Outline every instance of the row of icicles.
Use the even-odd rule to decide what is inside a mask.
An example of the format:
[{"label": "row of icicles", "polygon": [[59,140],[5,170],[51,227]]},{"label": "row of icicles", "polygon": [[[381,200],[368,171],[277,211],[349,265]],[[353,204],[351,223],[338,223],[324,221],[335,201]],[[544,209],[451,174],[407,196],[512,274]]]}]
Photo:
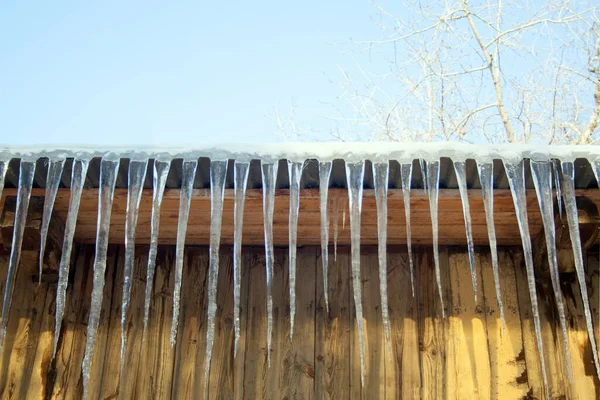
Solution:
[{"label": "row of icicles", "polygon": [[[598,375],[600,371],[585,278],[575,195],[573,162],[530,161],[534,185],[543,221],[551,280],[557,306],[564,347],[567,373],[571,383],[572,373],[563,298],[560,287],[556,248],[552,186],[555,181],[559,211],[566,214],[593,357]],[[112,204],[120,158],[107,156],[101,160],[97,232],[92,295],[85,351],[82,367],[84,394],[86,399],[92,360],[101,310]],[[228,165],[228,160],[212,160],[210,166],[211,219],[208,282],[208,322],[205,363],[205,396],[214,340],[217,286],[223,198]],[[360,281],[360,226],[365,162],[345,164],[349,201],[351,240],[351,268],[360,353],[361,381],[364,385],[365,369],[365,344]],[[531,242],[527,217],[524,160],[516,163],[504,160],[504,165],[509,182],[521,236],[538,348],[545,391],[548,396],[548,385],[537,300]],[[126,211],[124,281],[122,299],[121,374],[123,370],[127,341],[125,325],[128,313],[132,281],[137,215],[149,159],[134,159],[129,162],[127,205]],[[14,228],[0,327],[0,355],[4,342],[35,169],[35,160],[21,160]],[[77,158],[73,160],[70,200],[60,265],[57,290],[54,350],[55,356],[64,312],[71,254],[80,200],[90,160]],[[389,163],[372,163],[377,212],[379,272],[382,317],[388,349],[391,350],[386,277],[387,203]],[[177,235],[172,327],[170,337],[171,347],[175,343],[179,316],[184,246],[194,181],[198,159],[185,159],[183,163]],[[273,239],[273,213],[278,163],[261,163],[266,264],[267,304],[267,354],[269,365],[273,319],[272,282],[274,260]],[[234,354],[237,354],[240,331],[241,251],[244,205],[250,163],[235,161],[234,166]],[[171,159],[154,159],[151,235],[145,295],[143,337],[145,341],[157,251],[161,204]],[[289,238],[290,340],[294,331],[297,227],[300,197],[300,182],[304,163],[288,162],[290,200]],[[485,210],[495,287],[503,329],[505,325],[498,271],[498,261],[493,212],[493,164],[489,162],[477,163]],[[443,317],[445,312],[441,288],[438,242],[438,205],[440,162],[419,160],[430,205],[436,278]],[[322,263],[325,301],[328,311],[327,282],[329,227],[327,208],[329,181],[333,162],[319,162]],[[41,234],[40,277],[50,219],[65,160],[52,158],[49,162]],[[466,166],[464,161],[454,161],[454,167],[462,202],[473,288],[477,297],[477,283],[469,204],[467,195]],[[401,177],[404,201],[412,292],[414,297],[414,287],[410,221],[410,185],[412,173],[412,163],[401,164]],[[0,161],[0,195],[8,163]],[[595,175],[599,180],[600,161],[592,165]]]}]

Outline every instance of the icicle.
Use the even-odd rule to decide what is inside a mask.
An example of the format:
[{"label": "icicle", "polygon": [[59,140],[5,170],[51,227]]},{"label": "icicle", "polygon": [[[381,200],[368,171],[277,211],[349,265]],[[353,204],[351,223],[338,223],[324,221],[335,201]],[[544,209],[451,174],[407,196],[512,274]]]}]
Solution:
[{"label": "icicle", "polygon": [[464,217],[465,227],[467,239],[468,251],[471,273],[475,302],[477,302],[477,282],[475,262],[475,258],[470,210],[470,207],[468,197],[466,175],[466,163],[463,161],[454,161],[454,167],[460,193]]},{"label": "icicle", "polygon": [[324,296],[327,314],[329,312],[328,291],[328,255],[329,233],[328,206],[328,193],[329,183],[332,167],[332,162],[319,162],[319,183],[320,205],[321,238],[321,252],[324,289]]},{"label": "icicle", "polygon": [[13,233],[11,250],[6,281],[2,311],[2,318],[0,322],[0,356],[2,353],[3,347],[14,290],[14,283],[20,260],[22,243],[23,239],[34,176],[36,166],[35,161],[27,161],[22,159],[20,163],[20,171]]},{"label": "icicle", "polygon": [[549,161],[538,162],[532,161],[530,162],[534,184],[543,222],[549,267],[552,285],[557,305],[560,326],[562,331],[563,339],[563,343],[565,347],[565,357],[569,383],[572,383],[572,372],[570,351],[563,299],[560,283],[555,240],[556,242],[552,189],[552,165]]},{"label": "icicle", "polygon": [[76,226],[82,191],[84,186],[88,168],[89,160],[85,159],[74,159],[72,169],[70,196],[69,207],[66,222],[59,271],[59,276],[57,285],[55,323],[55,327],[53,353],[53,358],[55,357],[64,313],[66,297],[66,291],[68,283],[72,247]]},{"label": "icicle", "polygon": [[265,163],[261,164],[262,174],[263,202],[263,216],[264,224],[265,246],[266,281],[267,291],[267,355],[268,365],[270,368],[270,357],[272,333],[273,316],[272,282],[274,263],[273,232],[273,218],[276,182],[278,167],[278,162],[273,164],[269,163]]},{"label": "icicle", "polygon": [[541,328],[533,263],[531,239],[529,233],[529,228],[527,212],[526,208],[527,204],[524,176],[524,161],[520,160],[517,164],[505,161],[504,162],[507,177],[509,181],[515,210],[520,232],[524,254],[530,296],[536,336],[545,392],[546,392],[546,398],[550,398],[548,393],[549,389],[544,356],[544,350],[541,333]]},{"label": "icicle", "polygon": [[419,159],[419,161],[421,172],[423,187],[423,188],[427,193],[428,189],[428,177],[427,162],[423,159]]},{"label": "icicle", "polygon": [[182,279],[184,251],[190,207],[195,176],[198,163],[198,159],[189,159],[183,161],[182,176],[182,181],[180,194],[180,198],[176,250],[176,258],[173,301],[173,309],[172,326],[170,334],[170,344],[173,348],[176,339],[179,316]]},{"label": "icicle", "polygon": [[130,302],[130,297],[133,275],[133,269],[135,245],[135,238],[138,216],[139,206],[141,199],[148,163],[148,158],[139,160],[135,159],[130,160],[128,174],[128,184],[126,214],[125,227],[125,246],[124,277],[121,313],[121,342],[120,365],[120,376],[122,376],[124,362],[126,354],[127,336],[126,322],[127,318],[127,314]]},{"label": "icicle", "polygon": [[290,313],[290,341],[293,337],[296,304],[296,283],[295,285],[296,277],[297,243],[297,230],[299,209],[300,193],[300,183],[303,167],[302,163],[288,161],[288,172],[290,187],[289,192],[290,198],[289,221],[289,258],[288,262],[289,268]]},{"label": "icicle", "polygon": [[106,265],[111,213],[116,179],[120,161],[119,158],[105,157],[101,162],[99,195],[96,243],[96,250],[93,271],[93,284],[90,309],[86,337],[85,353],[82,365],[83,385],[83,399],[87,399],[87,392],[90,376],[90,370],[96,339],[102,304]]},{"label": "icicle", "polygon": [[234,174],[234,189],[235,193],[234,216],[234,258],[233,262],[234,272],[234,329],[235,333],[234,350],[234,358],[237,354],[237,350],[240,334],[240,305],[241,293],[242,237],[242,233],[244,213],[244,206],[248,177],[249,167],[249,163],[235,161]]},{"label": "icicle", "polygon": [[387,228],[388,212],[387,203],[388,191],[389,169],[389,162],[372,164],[377,213],[378,247],[379,276],[382,318],[388,349],[391,353],[390,323],[389,318],[387,282]]},{"label": "icicle", "polygon": [[412,163],[405,164],[401,164],[401,175],[403,196],[405,213],[407,241],[407,245],[409,260],[411,287],[413,297],[415,296],[414,277],[414,268],[412,252],[411,235],[411,226],[410,217],[411,213],[410,208],[410,194],[412,174]]},{"label": "icicle", "polygon": [[561,169],[560,160],[553,160],[552,164],[552,168],[554,177],[556,192],[557,204],[560,218],[562,219],[563,214],[562,199],[560,179]]},{"label": "icicle", "polygon": [[[597,161],[593,163],[590,163],[597,182],[600,188],[600,161]],[[556,176],[556,177],[558,184],[560,180],[559,176]],[[559,192],[557,190],[557,196],[559,196]],[[560,169],[555,169],[556,172],[560,171],[558,170]],[[558,185],[557,183],[557,188],[559,185],[559,183]],[[561,166],[557,167],[560,168],[560,167]]]},{"label": "icicle", "polygon": [[586,283],[579,226],[578,215],[574,183],[574,167],[573,162],[562,162],[562,178],[561,182],[564,199],[565,212],[567,217],[574,256],[576,271],[581,293],[588,334],[591,346],[593,358],[598,377],[600,378],[600,367],[593,328],[593,323]]},{"label": "icicle", "polygon": [[445,308],[442,291],[438,241],[438,208],[439,186],[439,182],[440,166],[439,161],[433,161],[426,164],[427,190],[429,200],[431,221],[432,223],[433,245],[434,257],[436,280],[439,294],[442,313],[442,317],[445,318]]},{"label": "icicle", "polygon": [[501,295],[499,271],[494,215],[493,190],[493,165],[491,162],[481,163],[477,163],[480,180],[483,200],[485,213],[488,236],[495,287],[500,316],[503,332],[505,331],[506,323],[505,325],[504,310]]},{"label": "icicle", "polygon": [[211,217],[209,256],[208,285],[208,318],[206,352],[204,374],[204,399],[208,398],[208,383],[214,342],[215,320],[217,305],[217,288],[219,269],[219,254],[223,208],[224,190],[227,173],[228,164],[228,160],[216,161],[212,160],[210,166]]},{"label": "icicle", "polygon": [[164,192],[170,167],[170,158],[161,159],[157,158],[154,160],[153,177],[153,201],[151,219],[151,233],[150,246],[148,258],[145,293],[144,308],[144,316],[142,342],[145,343],[149,313],[155,271],[157,250],[160,219],[160,212]]},{"label": "icicle", "polygon": [[58,159],[56,160],[50,160],[47,173],[45,196],[43,210],[43,217],[40,232],[40,244],[39,267],[39,283],[41,283],[44,257],[46,242],[54,204],[61,178],[65,159]]},{"label": "icicle", "polygon": [[333,223],[334,233],[334,261],[337,262],[337,246],[339,230],[339,205],[340,199],[339,197],[335,197],[333,203],[333,215],[334,219]]},{"label": "icicle", "polygon": [[365,348],[364,325],[362,307],[360,263],[361,216],[363,191],[364,171],[364,161],[357,163],[346,163],[346,171],[349,199],[350,219],[351,241],[351,264],[353,292],[355,305],[360,353],[361,377],[361,385],[364,386],[365,370]]}]

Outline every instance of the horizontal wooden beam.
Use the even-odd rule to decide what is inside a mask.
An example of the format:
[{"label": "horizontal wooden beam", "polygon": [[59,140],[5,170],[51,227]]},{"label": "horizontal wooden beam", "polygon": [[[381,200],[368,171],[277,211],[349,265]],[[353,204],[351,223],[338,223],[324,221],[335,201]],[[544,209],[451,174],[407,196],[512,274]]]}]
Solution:
[{"label": "horizontal wooden beam", "polygon": [[[466,238],[461,199],[458,191],[453,189],[441,189],[439,196],[439,244],[450,245],[466,245]],[[500,245],[520,245],[521,241],[510,190],[495,190],[494,195],[494,212],[497,240]],[[320,245],[319,189],[307,189],[301,191],[298,237],[298,245]],[[186,244],[205,245],[209,243],[210,209],[210,191],[206,189],[197,189],[193,192]],[[413,244],[432,244],[432,235],[429,201],[425,190],[411,190],[411,228]],[[264,245],[262,206],[262,190],[249,188],[246,195],[243,245]],[[76,232],[76,241],[82,243],[94,243],[96,237],[98,189],[85,189],[82,196]],[[350,241],[347,189],[330,189],[328,210],[330,227],[330,243],[333,244],[335,219],[334,208],[337,203],[339,210],[337,221],[338,245],[348,245]],[[388,244],[406,244],[406,224],[402,191],[395,189],[388,192]],[[176,189],[166,189],[161,211],[159,244],[174,244],[176,239],[180,190]],[[278,190],[276,194],[274,218],[274,245],[285,247],[288,243],[288,224],[289,190]],[[476,245],[488,245],[487,228],[481,190],[469,190],[469,195],[474,241]],[[362,244],[377,244],[377,217],[374,191],[364,190],[361,237]],[[127,195],[126,189],[116,189],[111,220],[110,243],[123,243]],[[152,189],[143,192],[139,213],[136,242],[145,245],[150,239],[150,224],[152,204]],[[234,195],[233,190],[226,190],[223,211],[222,244],[233,244],[233,223]],[[534,191],[528,190],[527,205],[531,237],[536,237],[542,232],[542,221]],[[54,208],[55,214],[65,222],[67,214],[70,194],[70,189],[59,189]],[[578,190],[577,195],[589,197],[597,207],[600,203],[600,189]],[[16,189],[5,189],[2,198],[16,196]],[[44,189],[33,189],[32,196],[44,196]]]}]

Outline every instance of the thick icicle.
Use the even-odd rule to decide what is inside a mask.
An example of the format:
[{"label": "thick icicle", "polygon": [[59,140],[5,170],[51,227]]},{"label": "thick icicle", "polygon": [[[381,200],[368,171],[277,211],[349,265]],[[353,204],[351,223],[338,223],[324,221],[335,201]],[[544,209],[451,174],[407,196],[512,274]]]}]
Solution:
[{"label": "thick icicle", "polygon": [[410,208],[410,194],[412,174],[412,163],[405,164],[401,164],[401,175],[403,196],[405,213],[407,245],[408,250],[410,273],[412,295],[415,296],[414,277],[414,269],[411,239],[411,226],[410,217],[411,213]]},{"label": "thick icicle", "polygon": [[430,209],[430,215],[432,224],[433,246],[435,269],[436,279],[440,300],[442,315],[445,319],[445,307],[442,290],[438,242],[438,207],[440,166],[439,161],[432,162],[428,162],[426,166],[427,187]]},{"label": "thick icicle", "polygon": [[183,161],[182,172],[182,181],[181,185],[177,234],[176,245],[176,260],[173,299],[173,310],[172,325],[170,335],[170,344],[172,348],[175,343],[177,332],[179,316],[184,254],[185,242],[191,201],[195,176],[198,163],[198,159],[188,159]]},{"label": "thick icicle", "polygon": [[69,207],[66,222],[59,271],[56,300],[55,327],[53,353],[53,359],[56,353],[64,313],[66,297],[66,291],[68,283],[72,248],[81,196],[87,173],[89,162],[87,159],[74,159],[72,169],[70,196]]},{"label": "thick icicle", "polygon": [[235,194],[234,215],[234,257],[233,261],[234,275],[234,330],[235,334],[234,347],[234,358],[237,354],[237,350],[240,334],[240,311],[241,293],[242,241],[245,196],[247,186],[249,167],[249,163],[236,161],[234,168],[234,190]]},{"label": "thick icicle", "polygon": [[501,293],[499,271],[497,248],[497,243],[495,229],[493,194],[493,163],[489,162],[481,163],[478,162],[477,164],[481,187],[485,213],[487,229],[491,258],[495,287],[501,322],[504,333],[505,325],[504,311]]},{"label": "thick icicle", "polygon": [[[6,281],[2,311],[2,318],[0,322],[0,355],[2,355],[3,347],[14,290],[14,283],[20,260],[22,243],[23,239],[34,176],[36,166],[35,161],[20,160],[20,171],[17,196],[17,201],[14,222],[14,226],[11,251],[10,256]],[[4,179],[4,175],[2,175],[2,180]]]},{"label": "thick icicle", "polygon": [[581,293],[589,340],[591,345],[592,353],[598,377],[600,378],[600,367],[593,327],[593,322],[590,309],[590,304],[586,284],[579,225],[574,183],[574,167],[573,162],[562,162],[562,178],[561,183],[564,200],[564,205],[569,227],[569,232],[573,250],[576,271]]},{"label": "thick icicle", "polygon": [[170,167],[170,158],[161,159],[157,158],[154,160],[153,177],[153,200],[151,216],[151,234],[150,245],[147,268],[145,293],[144,308],[144,319],[143,326],[142,343],[144,343],[146,335],[153,284],[155,272],[160,218],[160,213],[163,196]]},{"label": "thick icicle", "polygon": [[474,248],[473,240],[472,227],[469,202],[468,197],[466,175],[466,163],[463,161],[454,161],[454,167],[460,193],[464,218],[467,241],[469,259],[475,303],[477,300],[477,283]]},{"label": "thick icicle", "polygon": [[334,261],[337,262],[337,246],[339,230],[339,205],[340,199],[339,197],[335,197],[333,203],[333,225],[334,233],[333,231],[334,239]]},{"label": "thick icicle", "polygon": [[327,312],[329,312],[328,291],[328,258],[329,230],[328,207],[328,193],[329,183],[332,167],[332,162],[319,162],[319,183],[320,205],[321,241],[321,253],[325,303]]},{"label": "thick icicle", "polygon": [[90,309],[86,337],[85,353],[82,365],[83,385],[83,399],[87,399],[87,392],[90,376],[90,371],[96,340],[102,304],[105,279],[110,222],[116,179],[120,161],[118,157],[104,157],[101,162],[100,173],[100,184],[98,206],[97,231],[96,240],[96,250],[93,269],[93,284]]},{"label": "thick icicle", "polygon": [[559,160],[552,160],[552,168],[553,172],[556,191],[557,204],[560,218],[562,218],[563,214],[562,200],[561,187],[561,181],[560,177],[561,173],[561,165]]},{"label": "thick icicle", "polygon": [[47,173],[45,196],[44,202],[42,223],[40,231],[40,244],[39,267],[39,281],[41,284],[41,279],[42,275],[44,256],[48,232],[49,228],[54,204],[61,178],[65,160],[63,159],[58,159],[54,160],[50,160]]},{"label": "thick icicle", "polygon": [[148,158],[139,160],[137,159],[132,159],[129,164],[128,177],[128,185],[125,228],[125,249],[124,272],[124,279],[122,296],[121,319],[121,341],[120,364],[120,375],[122,375],[124,362],[126,354],[127,336],[127,331],[126,327],[128,310],[130,302],[130,297],[133,275],[133,269],[135,245],[135,238],[138,216],[138,212],[148,164]]},{"label": "thick icicle", "polygon": [[270,358],[273,318],[272,282],[274,263],[273,231],[273,219],[276,183],[278,168],[278,162],[273,163],[265,163],[261,164],[262,174],[263,206],[263,213],[265,244],[266,287],[267,293],[267,355],[268,365],[270,368]]},{"label": "thick icicle", "polygon": [[389,162],[372,163],[377,213],[378,245],[378,266],[380,289],[382,320],[389,352],[391,352],[390,323],[389,320],[388,297],[387,286],[387,231],[388,209],[387,204],[389,172]]},{"label": "thick icicle", "polygon": [[524,254],[530,296],[534,321],[534,325],[540,359],[540,363],[546,397],[549,398],[549,389],[544,354],[544,349],[541,332],[541,328],[534,271],[532,252],[532,245],[529,230],[527,211],[527,202],[525,186],[524,165],[524,161],[522,160],[516,164],[510,162],[504,161],[505,171],[509,181],[515,210],[520,232]]},{"label": "thick icicle", "polygon": [[428,177],[427,162],[423,159],[419,159],[420,169],[421,169],[421,173],[423,188],[426,192],[428,189]]},{"label": "thick icicle", "polygon": [[224,191],[228,165],[228,160],[212,160],[210,166],[211,217],[209,253],[208,286],[208,308],[207,312],[208,316],[206,351],[204,373],[204,399],[208,398],[208,380],[209,376],[214,342],[215,320],[217,305],[217,288],[219,269],[219,255],[223,207]]},{"label": "thick icicle", "polygon": [[288,173],[290,186],[289,193],[290,197],[289,214],[289,261],[288,259],[289,271],[290,313],[290,341],[293,337],[296,304],[296,271],[297,249],[297,230],[299,210],[300,194],[300,182],[302,174],[303,164],[298,162],[292,162],[288,161]]},{"label": "thick icicle", "polygon": [[365,346],[364,325],[362,307],[361,280],[360,262],[361,218],[363,190],[364,172],[364,161],[357,163],[346,163],[346,174],[348,190],[350,215],[351,245],[351,264],[353,292],[358,332],[361,372],[361,385],[364,386],[365,370]]},{"label": "thick icicle", "polygon": [[541,212],[544,229],[548,260],[551,280],[557,306],[559,318],[559,323],[562,331],[565,354],[565,358],[569,382],[572,383],[572,372],[570,351],[562,292],[560,286],[560,282],[557,258],[554,214],[552,190],[552,181],[553,179],[551,163],[547,161],[539,162],[531,161],[531,170],[537,197]]}]

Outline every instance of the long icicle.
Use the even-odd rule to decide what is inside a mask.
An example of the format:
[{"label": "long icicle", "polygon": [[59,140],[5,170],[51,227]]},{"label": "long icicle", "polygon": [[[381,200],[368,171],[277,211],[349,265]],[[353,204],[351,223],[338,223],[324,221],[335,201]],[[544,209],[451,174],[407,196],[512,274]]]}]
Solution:
[{"label": "long icicle", "polygon": [[267,356],[268,366],[270,369],[270,356],[272,335],[273,317],[272,280],[273,276],[274,260],[273,235],[273,218],[275,195],[276,182],[278,169],[278,162],[273,163],[265,163],[261,164],[262,176],[263,204],[263,213],[265,244],[265,257],[266,279],[267,301]]},{"label": "long icicle", "polygon": [[39,283],[41,283],[42,274],[46,242],[51,219],[53,207],[60,182],[65,161],[63,157],[55,160],[51,160],[50,159],[47,174],[45,196],[44,202],[42,223],[40,231],[40,244],[39,267]]},{"label": "long icicle", "polygon": [[495,289],[503,332],[504,334],[506,326],[504,314],[504,310],[501,293],[497,247],[497,243],[495,229],[493,191],[493,163],[489,162],[482,163],[478,162],[477,164],[481,187],[488,235]]},{"label": "long icicle", "polygon": [[188,159],[183,161],[182,172],[182,181],[181,185],[179,209],[176,250],[176,260],[173,299],[173,310],[172,325],[170,335],[170,341],[171,349],[174,345],[176,340],[179,317],[182,278],[184,255],[185,241],[194,182],[198,163],[198,159]]},{"label": "long icicle", "polygon": [[153,177],[153,199],[151,219],[151,228],[150,245],[147,268],[144,305],[144,318],[143,325],[142,344],[145,343],[150,306],[152,295],[153,285],[155,272],[157,251],[159,230],[161,205],[169,171],[171,158],[157,158],[154,160]]},{"label": "long icicle", "polygon": [[475,302],[477,302],[477,281],[475,259],[475,253],[473,240],[471,216],[470,213],[470,207],[468,197],[466,175],[466,163],[463,161],[455,161],[454,164],[455,173],[457,178],[461,199],[464,218],[469,260]]},{"label": "long icicle", "polygon": [[574,166],[573,162],[562,162],[562,178],[561,183],[564,200],[564,205],[569,227],[569,232],[573,250],[576,271],[583,303],[587,329],[593,357],[598,377],[600,378],[600,366],[593,327],[593,320],[591,314],[589,300],[586,283],[580,233],[574,183]]},{"label": "long icicle", "polygon": [[20,163],[20,171],[14,225],[11,250],[5,287],[4,297],[0,325],[0,355],[2,355],[3,348],[14,289],[14,283],[20,260],[22,244],[28,211],[36,164],[32,161],[22,159]]},{"label": "long icicle", "polygon": [[553,203],[552,188],[552,182],[553,178],[552,169],[552,164],[548,161],[536,162],[532,160],[530,164],[534,184],[543,222],[549,267],[552,285],[557,305],[560,325],[563,337],[563,341],[565,352],[565,358],[569,383],[572,383],[572,369],[567,327],[562,292],[560,286],[559,272],[557,259],[555,227]]},{"label": "long icicle", "polygon": [[329,312],[328,289],[328,267],[329,255],[328,251],[329,239],[328,197],[329,182],[332,168],[332,162],[319,162],[319,184],[320,206],[320,218],[321,228],[320,232],[321,246],[321,253],[324,293],[324,297],[327,313]]},{"label": "long icicle", "polygon": [[360,236],[362,203],[363,193],[364,169],[364,162],[346,163],[346,174],[348,190],[350,215],[351,245],[351,260],[352,282],[359,342],[361,373],[361,384],[364,388],[365,370],[365,337],[362,305],[360,259]]},{"label": "long icicle", "polygon": [[234,190],[235,194],[234,213],[234,257],[233,261],[234,275],[234,330],[235,334],[234,347],[234,358],[237,354],[238,345],[240,336],[240,315],[241,293],[242,244],[242,240],[244,213],[245,198],[248,178],[249,167],[249,163],[236,161],[234,168]]},{"label": "long icicle", "polygon": [[217,289],[219,269],[219,253],[221,236],[224,190],[227,173],[228,164],[228,160],[211,160],[210,166],[211,217],[209,253],[208,286],[208,308],[207,312],[208,316],[206,351],[204,371],[204,399],[208,398],[209,377],[214,341],[215,323],[215,319],[217,307]]},{"label": "long icicle", "polygon": [[293,337],[294,325],[296,306],[296,273],[297,251],[297,231],[299,210],[300,194],[300,183],[302,172],[303,164],[298,162],[292,162],[288,161],[288,173],[290,186],[289,193],[290,197],[289,212],[289,261],[288,259],[289,273],[290,313],[290,341]]},{"label": "long icicle", "polygon": [[97,334],[102,304],[104,287],[111,213],[116,180],[120,159],[116,156],[112,156],[102,158],[100,170],[100,184],[98,206],[97,233],[96,238],[96,249],[93,270],[93,284],[90,309],[86,337],[85,354],[82,364],[83,386],[83,400],[87,399],[87,392],[89,383],[91,366]]},{"label": "long icicle", "polygon": [[445,318],[445,307],[442,290],[440,264],[439,258],[438,233],[438,208],[439,184],[440,164],[438,159],[437,161],[427,162],[426,165],[426,171],[427,182],[426,184],[429,201],[432,226],[434,259],[436,280],[440,299],[440,304],[443,318]]},{"label": "long icicle", "polygon": [[413,297],[415,296],[414,275],[414,267],[412,251],[411,227],[410,194],[412,175],[412,163],[407,163],[405,164],[401,164],[401,176],[403,197],[405,214],[406,231],[407,245],[409,261],[410,275],[412,295]]},{"label": "long icicle", "polygon": [[130,301],[130,295],[133,277],[133,268],[135,252],[135,239],[139,207],[148,165],[148,157],[141,159],[132,159],[129,164],[125,230],[125,249],[124,272],[121,313],[121,338],[120,361],[120,377],[122,377],[127,345],[127,317]]},{"label": "long icicle", "polygon": [[73,242],[76,226],[82,191],[84,186],[89,164],[89,160],[85,159],[73,159],[70,195],[69,206],[65,228],[59,271],[56,299],[55,326],[53,353],[53,358],[55,357],[64,313],[66,298],[66,293],[68,282]]},{"label": "long icicle", "polygon": [[338,197],[334,197],[333,202],[333,230],[334,230],[333,234],[334,238],[333,237],[334,245],[334,261],[337,262],[337,248],[339,229],[339,208],[340,198]]},{"label": "long icicle", "polygon": [[387,283],[387,231],[388,209],[387,204],[389,172],[389,162],[372,163],[377,213],[378,245],[378,267],[380,288],[381,306],[382,320],[385,332],[386,341],[388,346],[388,349],[391,353],[391,343]]},{"label": "long icicle", "polygon": [[552,161],[552,167],[556,192],[557,205],[558,207],[559,215],[562,219],[563,213],[562,201],[561,186],[561,181],[560,177],[561,173],[561,166],[560,161],[556,159]]},{"label": "long icicle", "polygon": [[520,232],[524,254],[527,277],[536,337],[545,393],[547,398],[549,398],[549,389],[544,354],[544,349],[541,332],[541,327],[533,262],[532,251],[532,245],[529,230],[527,211],[527,202],[525,186],[524,165],[524,161],[520,160],[517,164],[504,160],[505,171],[510,184],[510,188]]}]

